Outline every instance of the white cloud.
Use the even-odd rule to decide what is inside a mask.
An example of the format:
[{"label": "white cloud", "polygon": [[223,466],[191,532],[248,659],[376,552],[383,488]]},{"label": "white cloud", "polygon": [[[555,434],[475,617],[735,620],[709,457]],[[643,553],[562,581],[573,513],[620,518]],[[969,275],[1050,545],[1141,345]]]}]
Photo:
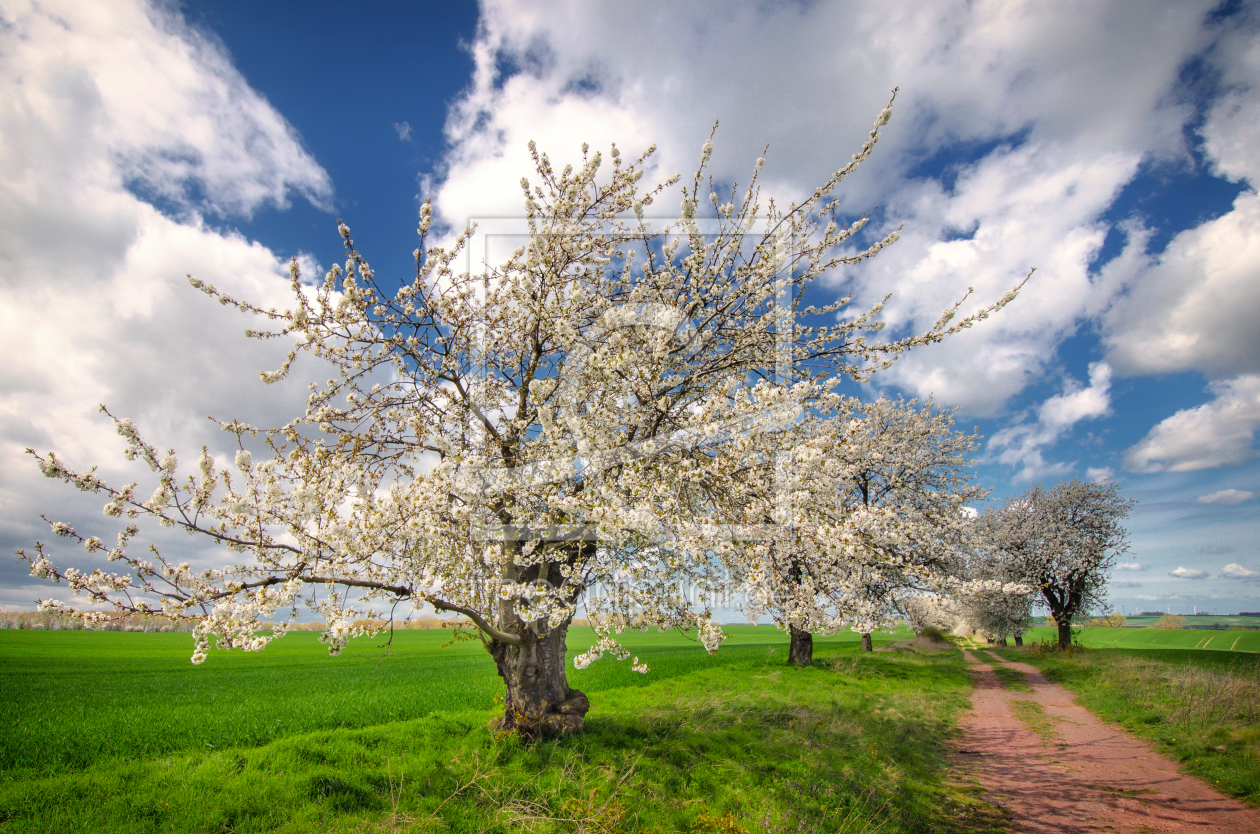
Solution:
[{"label": "white cloud", "polygon": [[1260,85],[1260,41],[1256,37],[1260,22],[1255,8],[1244,5],[1243,12],[1247,17],[1233,20],[1213,49],[1210,57],[1213,68],[1220,72],[1220,83],[1225,91],[1211,106],[1201,130],[1205,143],[1205,149],[1217,173],[1234,181],[1247,180],[1254,186],[1260,181],[1260,109],[1255,107],[1255,95]]},{"label": "white cloud", "polygon": [[1145,571],[1149,569],[1149,565],[1143,565],[1136,562],[1120,562],[1114,566],[1114,570],[1131,571]]},{"label": "white cloud", "polygon": [[1086,478],[1093,483],[1102,483],[1113,479],[1115,474],[1114,470],[1109,467],[1088,467],[1086,470]]},{"label": "white cloud", "polygon": [[1195,580],[1207,578],[1208,574],[1205,570],[1195,569],[1179,566],[1176,569],[1169,571],[1169,575],[1176,578]]},{"label": "white cloud", "polygon": [[[135,0],[102,6],[55,0],[51,2],[7,4],[2,69],[6,89],[0,115],[6,125],[4,167],[10,187],[21,183],[24,197],[51,179],[76,181],[91,175],[117,184],[133,184],[147,192],[197,210],[246,215],[263,204],[286,205],[291,191],[323,203],[331,192],[327,175],[302,149],[293,129],[236,71],[225,54],[160,5],[156,9]],[[193,201],[188,188],[195,185],[204,198]]]},{"label": "white cloud", "polygon": [[[1105,362],[1094,362],[1089,367],[1090,385],[1084,388],[1069,378],[1065,392],[1047,399],[1038,409],[1035,423],[1021,423],[995,433],[988,444],[988,455],[1004,465],[1022,467],[1015,477],[1026,480],[1067,471],[1071,465],[1046,463],[1042,451],[1055,443],[1079,421],[1103,416],[1109,412],[1110,404],[1109,390],[1111,375],[1111,368]],[[1092,470],[1091,480],[1100,474],[1098,470]]]},{"label": "white cloud", "polygon": [[[1156,3],[1140,16],[1119,0],[1071,6],[990,2],[767,4],[737,5],[715,15],[706,5],[640,4],[633,15],[594,3],[506,3],[486,2],[474,53],[477,76],[449,119],[450,173],[436,194],[439,214],[460,228],[469,217],[520,214],[519,177],[533,174],[524,146],[531,137],[560,165],[577,157],[581,140],[603,149],[614,139],[627,154],[659,142],[657,177],[692,171],[710,124],[721,118],[712,167],[717,182],[747,181],[752,162],[770,142],[762,184],[780,200],[798,199],[849,157],[895,83],[903,90],[881,148],[841,195],[848,213],[884,206],[876,221],[886,227],[905,222],[902,240],[870,264],[849,272],[864,303],[895,292],[886,314],[896,327],[923,329],[972,285],[975,303],[996,299],[1034,266],[1042,268],[1018,301],[989,322],[933,348],[917,351],[884,376],[885,381],[990,415],[1049,366],[1058,341],[1075,332],[1082,317],[1104,309],[1115,286],[1092,281],[1088,269],[1108,231],[1099,218],[1144,159],[1173,159],[1183,152],[1182,128],[1193,112],[1170,96],[1185,60],[1206,48],[1213,35],[1199,24],[1214,1]],[[964,163],[951,187],[908,174],[941,148],[969,148],[988,145],[977,161]],[[505,79],[496,73],[504,65],[521,70]]]},{"label": "white cloud", "polygon": [[1109,359],[1122,374],[1149,374],[1198,370],[1212,377],[1228,376],[1260,368],[1260,329],[1254,325],[1260,318],[1260,196],[1251,190],[1236,197],[1232,212],[1177,234],[1159,256],[1144,256],[1148,235],[1132,226],[1126,252],[1104,269],[1104,282],[1128,288],[1103,318]]},{"label": "white cloud", "polygon": [[1113,581],[1108,584],[1113,588],[1135,588],[1142,587],[1142,583],[1133,581]]},{"label": "white cloud", "polygon": [[1224,546],[1207,545],[1199,548],[1199,552],[1207,554],[1226,554],[1236,552],[1234,547]]},{"label": "white cloud", "polygon": [[[1094,291],[1087,267],[1103,244],[1107,228],[1096,220],[1136,171],[1137,157],[1099,153],[1082,162],[1075,149],[1028,144],[1008,152],[996,151],[959,176],[954,192],[945,194],[935,182],[908,184],[890,204],[898,223],[905,223],[901,241],[862,269],[862,281],[872,295],[882,287],[895,293],[888,309],[891,324],[923,330],[959,295],[959,287],[976,286],[976,298],[992,300],[1018,282],[1032,265],[1039,268],[1018,299],[983,325],[907,356],[884,377],[921,395],[932,394],[943,403],[962,405],[971,413],[992,414],[1038,376],[1045,373],[1060,340],[1074,331]],[[970,239],[941,240],[951,228],[976,229]]]},{"label": "white cloud", "polygon": [[1226,489],[1199,496],[1196,501],[1201,504],[1217,504],[1234,505],[1248,501],[1255,497],[1257,493],[1250,491],[1234,489]]},{"label": "white cloud", "polygon": [[1237,197],[1230,212],[1176,235],[1161,255],[1145,256],[1147,233],[1136,225],[1130,227],[1130,239],[1124,255],[1108,266],[1105,283],[1128,288],[1103,318],[1109,359],[1121,374],[1165,373],[1193,369],[1218,379],[1260,369],[1260,285],[1260,198],[1254,190],[1260,181],[1260,19],[1254,7],[1245,7],[1225,26],[1206,57],[1224,91],[1209,107],[1201,132],[1207,157],[1216,174],[1252,186]]},{"label": "white cloud", "polygon": [[1232,563],[1225,566],[1221,572],[1221,576],[1235,579],[1248,580],[1260,578],[1260,572],[1249,569],[1236,563]]},{"label": "white cloud", "polygon": [[[221,307],[189,287],[184,274],[191,272],[233,294],[271,307],[288,303],[287,264],[276,254],[237,235],[216,232],[199,219],[200,212],[246,215],[265,205],[284,205],[294,192],[322,205],[332,193],[326,173],[305,151],[289,125],[241,77],[219,50],[165,11],[121,0],[102,6],[70,2],[6,7],[6,26],[0,30],[0,354],[9,359],[0,366],[0,534],[16,547],[27,546],[40,525],[37,514],[100,516],[100,501],[41,478],[23,448],[56,449],[72,467],[100,463],[105,478],[132,478],[136,472],[122,463],[120,441],[96,406],[106,402],[117,415],[134,418],[149,440],[162,448],[175,446],[190,463],[202,443],[223,454],[227,438],[204,419],[208,413],[272,426],[287,421],[304,403],[301,377],[267,388],[257,372],[278,365],[285,347],[243,339],[247,317]],[[160,196],[181,212],[180,220],[162,214],[134,193]],[[11,574],[18,560],[8,560],[0,574]]]},{"label": "white cloud", "polygon": [[400,140],[405,142],[411,140],[412,128],[408,121],[404,121],[399,123],[394,123],[393,126]]},{"label": "white cloud", "polygon": [[1253,438],[1256,428],[1260,426],[1260,374],[1247,374],[1227,382],[1214,383],[1208,388],[1215,396],[1214,400],[1195,408],[1181,410],[1157,424],[1141,441],[1125,452],[1124,467],[1137,472],[1186,471],[1240,464],[1255,456]]}]

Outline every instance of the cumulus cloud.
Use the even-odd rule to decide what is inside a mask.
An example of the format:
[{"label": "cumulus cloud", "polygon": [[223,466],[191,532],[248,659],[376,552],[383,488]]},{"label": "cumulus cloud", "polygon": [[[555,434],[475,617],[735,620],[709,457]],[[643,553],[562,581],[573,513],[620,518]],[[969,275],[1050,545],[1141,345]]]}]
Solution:
[{"label": "cumulus cloud", "polygon": [[1222,576],[1234,579],[1249,580],[1260,578],[1260,572],[1245,567],[1236,563],[1232,563],[1225,566],[1221,572]]},{"label": "cumulus cloud", "polygon": [[[291,125],[248,85],[219,48],[190,28],[163,5],[155,7],[136,1],[112,4],[108,14],[94,13],[82,4],[67,1],[7,4],[4,38],[3,78],[8,91],[0,108],[6,126],[5,165],[9,179],[39,164],[39,179],[78,179],[91,174],[200,211],[246,216],[263,204],[285,206],[292,192],[323,205],[331,194],[327,174],[305,153]],[[92,171],[88,159],[103,165]]]},{"label": "cumulus cloud", "polygon": [[[1016,477],[1027,481],[1047,475],[1060,474],[1071,467],[1067,464],[1050,464],[1045,461],[1042,451],[1056,442],[1082,420],[1103,416],[1109,412],[1111,369],[1105,362],[1094,362],[1089,367],[1089,387],[1083,387],[1070,378],[1064,392],[1048,399],[1037,409],[1035,422],[1017,424],[994,434],[988,445],[988,455],[1002,464],[1021,467]],[[1092,470],[1091,480],[1097,479],[1099,470]]]},{"label": "cumulus cloud", "polygon": [[1101,483],[1113,479],[1115,474],[1114,470],[1109,467],[1088,467],[1086,470],[1086,478],[1094,483]]},{"label": "cumulus cloud", "polygon": [[1208,574],[1206,571],[1199,569],[1187,568],[1183,566],[1180,566],[1169,572],[1169,575],[1176,578],[1195,580],[1207,578]]},{"label": "cumulus cloud", "polygon": [[[449,169],[435,199],[440,215],[460,229],[469,218],[520,213],[519,178],[534,174],[524,147],[531,137],[560,164],[576,159],[581,140],[599,150],[614,140],[629,154],[658,142],[656,178],[693,170],[712,121],[721,118],[712,167],[717,183],[746,182],[754,159],[771,144],[761,182],[782,202],[803,196],[854,151],[895,83],[904,89],[880,149],[841,194],[846,213],[884,207],[876,221],[884,230],[905,223],[901,241],[870,264],[845,274],[863,304],[895,293],[886,311],[894,333],[924,328],[972,286],[975,304],[998,298],[1033,266],[1042,268],[1018,301],[982,326],[906,358],[883,377],[888,382],[975,413],[994,414],[1051,363],[1057,343],[1105,305],[1114,287],[1096,282],[1088,271],[1108,232],[1100,218],[1145,159],[1173,159],[1185,151],[1182,127],[1193,112],[1171,95],[1183,64],[1214,37],[1199,24],[1215,2],[1162,2],[1140,16],[1119,0],[1075,6],[889,2],[876,7],[840,3],[736,5],[715,16],[707,6],[641,4],[634,15],[593,3],[511,3],[490,0],[474,44],[475,78],[448,121]],[[942,147],[962,159],[941,179],[918,174]],[[1127,58],[1140,45],[1143,61]]]},{"label": "cumulus cloud", "polygon": [[1217,173],[1233,181],[1246,180],[1254,186],[1260,179],[1260,109],[1255,108],[1255,96],[1260,84],[1260,41],[1255,37],[1260,26],[1260,17],[1255,8],[1245,6],[1239,19],[1235,19],[1214,45],[1209,57],[1213,67],[1220,75],[1220,83],[1225,92],[1213,102],[1201,129],[1206,152]]},{"label": "cumulus cloud", "polygon": [[1186,471],[1242,464],[1256,455],[1253,440],[1255,431],[1260,425],[1260,374],[1247,374],[1227,382],[1212,383],[1209,387],[1215,398],[1204,405],[1179,411],[1159,423],[1138,443],[1126,451],[1124,457],[1124,467],[1137,472]]},{"label": "cumulus cloud", "polygon": [[1246,5],[1224,28],[1206,56],[1206,63],[1218,74],[1223,93],[1212,102],[1200,131],[1207,159],[1217,175],[1252,186],[1237,196],[1230,212],[1176,235],[1160,255],[1146,255],[1147,231],[1133,224],[1124,255],[1108,265],[1106,282],[1127,287],[1103,318],[1108,358],[1121,374],[1165,373],[1194,369],[1218,380],[1260,368],[1260,330],[1253,325],[1260,316],[1260,198],[1255,191],[1260,176],[1260,14]]},{"label": "cumulus cloud", "polygon": [[1248,190],[1237,197],[1231,212],[1176,235],[1160,255],[1144,255],[1148,235],[1132,226],[1125,253],[1107,266],[1104,279],[1129,288],[1104,316],[1104,337],[1108,358],[1122,374],[1149,374],[1198,370],[1211,377],[1230,376],[1260,367],[1260,329],[1254,326],[1260,315],[1260,195]]},{"label": "cumulus cloud", "polygon": [[408,121],[401,122],[397,122],[393,124],[394,129],[397,134],[400,141],[410,141],[412,132],[412,128]]},{"label": "cumulus cloud", "polygon": [[[7,5],[0,43],[0,352],[12,361],[0,364],[0,537],[8,550],[31,545],[43,510],[56,517],[86,512],[100,520],[100,501],[41,478],[23,448],[54,449],[73,467],[100,463],[104,477],[131,480],[136,473],[122,464],[120,441],[96,406],[106,402],[116,414],[133,418],[158,448],[177,447],[189,462],[203,443],[226,460],[229,442],[204,416],[235,417],[266,425],[281,424],[302,408],[304,380],[296,378],[268,389],[257,372],[277,366],[285,348],[243,339],[247,318],[217,305],[187,286],[189,272],[265,307],[287,304],[286,259],[237,235],[218,232],[200,220],[203,214],[246,216],[263,206],[284,206],[294,194],[323,206],[332,194],[328,176],[304,149],[289,124],[247,85],[222,52],[162,7],[121,0],[103,9],[72,2]],[[26,583],[14,575],[17,559],[0,567],[0,584],[11,589]],[[165,215],[147,201],[159,198],[167,208]],[[28,598],[0,601],[30,605]]]},{"label": "cumulus cloud", "polygon": [[1145,571],[1149,569],[1149,565],[1143,565],[1136,562],[1122,562],[1115,565],[1114,570],[1131,571]]},{"label": "cumulus cloud", "polygon": [[1250,500],[1256,496],[1255,492],[1230,488],[1199,496],[1197,502],[1203,504],[1218,504],[1233,505],[1242,503]]}]

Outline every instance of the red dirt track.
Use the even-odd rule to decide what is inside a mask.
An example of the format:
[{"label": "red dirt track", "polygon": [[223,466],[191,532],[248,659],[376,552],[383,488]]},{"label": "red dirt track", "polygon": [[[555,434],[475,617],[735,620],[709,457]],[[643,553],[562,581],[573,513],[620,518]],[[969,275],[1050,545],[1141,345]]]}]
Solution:
[{"label": "red dirt track", "polygon": [[[977,685],[972,697],[972,714],[963,719],[964,742],[957,756],[961,764],[982,783],[989,801],[1011,813],[1011,831],[1033,834],[1069,834],[1073,832],[1206,832],[1225,834],[1260,834],[1260,812],[1218,792],[1197,779],[1178,773],[1177,765],[1138,740],[1103,722],[1077,703],[1069,691],[1047,680],[1033,666],[996,659],[999,663],[1022,672],[1033,693],[1006,691],[989,665],[964,652]],[[1020,700],[1036,702],[1053,723],[1054,736],[1044,741],[1017,718],[1009,704]]]}]

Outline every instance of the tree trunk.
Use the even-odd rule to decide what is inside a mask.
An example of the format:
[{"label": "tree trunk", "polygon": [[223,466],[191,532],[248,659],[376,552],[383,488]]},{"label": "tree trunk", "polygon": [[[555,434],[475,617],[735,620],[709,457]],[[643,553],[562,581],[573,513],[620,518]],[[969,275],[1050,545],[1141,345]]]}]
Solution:
[{"label": "tree trunk", "polygon": [[1070,620],[1066,620],[1056,617],[1058,633],[1058,641],[1060,649],[1066,649],[1070,647],[1071,641],[1071,624]]},{"label": "tree trunk", "polygon": [[997,645],[1004,647],[1008,647],[1008,641],[1006,637],[1002,637]]},{"label": "tree trunk", "polygon": [[861,651],[873,651],[872,637],[870,633],[863,633],[861,636]]},{"label": "tree trunk", "polygon": [[813,644],[811,632],[799,629],[793,625],[789,625],[789,631],[791,640],[788,661],[789,665],[805,666],[812,665],[812,654]]},{"label": "tree trunk", "polygon": [[500,726],[503,730],[518,732],[523,738],[532,739],[580,732],[584,726],[584,716],[589,709],[589,702],[585,694],[567,685],[565,666],[567,623],[539,639],[527,633],[527,644],[520,645],[491,640],[487,646],[506,685],[505,713]]},{"label": "tree trunk", "polygon": [[1023,647],[1023,642],[1022,635],[1014,635],[1015,647]]}]

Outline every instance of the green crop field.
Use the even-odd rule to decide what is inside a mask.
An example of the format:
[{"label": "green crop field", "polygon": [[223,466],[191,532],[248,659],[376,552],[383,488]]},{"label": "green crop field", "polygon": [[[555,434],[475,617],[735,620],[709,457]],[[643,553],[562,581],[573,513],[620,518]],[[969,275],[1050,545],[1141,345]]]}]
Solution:
[{"label": "green crop field", "polygon": [[[1094,648],[1155,649],[1167,648],[1241,652],[1251,653],[1260,652],[1260,631],[1237,629],[1215,630],[1191,629],[1086,627],[1079,630],[1078,642],[1084,646]],[[1057,632],[1052,628],[1036,627],[1026,637],[1026,641],[1057,640]]]},{"label": "green crop field", "polygon": [[[1254,628],[1260,628],[1260,616],[1251,615],[1241,616],[1236,614],[1230,615],[1196,614],[1198,615],[1183,615],[1184,626],[1188,628],[1197,627]],[[1142,627],[1155,625],[1163,615],[1133,615],[1127,617],[1124,625]]]},{"label": "green crop field", "polygon": [[[902,648],[862,653],[853,633],[817,639],[815,668],[787,668],[784,635],[770,627],[734,626],[719,654],[709,658],[694,640],[678,634],[628,634],[625,645],[653,667],[646,677],[606,658],[569,678],[592,698],[586,733],[575,737],[527,746],[488,727],[501,687],[489,659],[476,641],[440,647],[450,634],[431,631],[399,632],[387,654],[379,638],[358,640],[339,658],[329,658],[311,633],[293,633],[257,655],[213,653],[202,668],[189,664],[190,638],[180,634],[0,631],[0,831],[188,831],[610,831],[748,832],[778,827],[791,830],[978,831],[1000,826],[1000,813],[976,798],[976,788],[952,773],[946,758],[959,711],[966,709],[971,683],[956,648]],[[591,631],[573,630],[570,654],[589,646]]]},{"label": "green crop field", "polygon": [[[876,653],[863,653],[851,632],[817,639],[814,668],[786,668],[786,638],[774,627],[730,626],[721,652],[711,658],[687,634],[628,633],[624,644],[652,667],[645,677],[607,658],[568,677],[592,699],[586,733],[528,746],[489,727],[502,686],[478,641],[451,643],[449,631],[400,631],[386,648],[383,637],[358,639],[339,657],[330,659],[314,633],[292,633],[258,654],[212,652],[205,666],[193,667],[188,634],[0,630],[0,832],[185,832],[560,832],[564,831],[723,834],[760,831],[1001,831],[1003,812],[983,802],[975,784],[949,766],[948,752],[959,744],[957,717],[968,705],[971,682],[957,648],[906,642],[911,634],[876,635]],[[1080,632],[1084,650],[1065,657],[1024,650],[1009,656],[1034,659],[1102,716],[1160,744],[1194,773],[1249,801],[1260,802],[1256,712],[1236,704],[1257,702],[1257,632],[1090,628]],[[570,631],[570,658],[591,644],[589,628]],[[1054,637],[1042,627],[1029,635],[1029,643]]]}]

